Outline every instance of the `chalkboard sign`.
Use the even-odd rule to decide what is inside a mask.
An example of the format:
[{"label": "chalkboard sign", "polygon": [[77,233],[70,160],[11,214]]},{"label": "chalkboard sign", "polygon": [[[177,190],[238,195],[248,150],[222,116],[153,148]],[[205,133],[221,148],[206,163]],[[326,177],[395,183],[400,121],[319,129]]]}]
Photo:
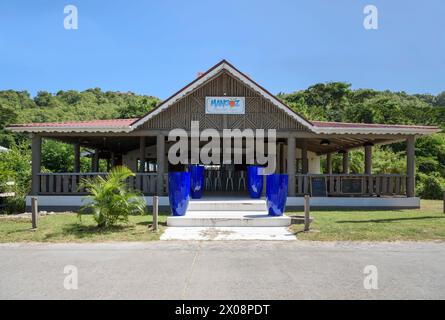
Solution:
[{"label": "chalkboard sign", "polygon": [[341,186],[342,184],[342,193],[347,194],[358,194],[362,193],[362,181],[361,179],[357,179],[345,178],[346,179],[342,179]]},{"label": "chalkboard sign", "polygon": [[311,196],[318,197],[326,197],[327,195],[326,178],[324,177],[311,177]]}]

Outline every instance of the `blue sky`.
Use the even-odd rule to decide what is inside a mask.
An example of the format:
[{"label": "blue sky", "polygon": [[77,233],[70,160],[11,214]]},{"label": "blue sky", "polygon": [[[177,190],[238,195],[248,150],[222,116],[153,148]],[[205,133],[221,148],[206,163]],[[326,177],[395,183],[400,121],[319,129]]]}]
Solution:
[{"label": "blue sky", "polygon": [[[38,0],[32,1],[2,0],[0,4],[0,89],[27,90],[33,94],[40,90],[54,91],[71,89],[82,90],[97,86],[105,90],[131,91],[165,98],[195,78],[197,72],[204,71],[224,58],[274,93],[295,91],[319,82],[344,81],[351,83],[354,88],[388,89],[413,93],[438,93],[445,90],[445,1],[354,0],[268,1],[259,0],[207,1],[190,0],[186,1],[98,0],[90,1]],[[368,4],[374,4],[379,9],[379,30],[365,30],[363,26],[363,8]],[[79,11],[79,30],[65,30],[63,7],[69,4],[76,5]]]}]

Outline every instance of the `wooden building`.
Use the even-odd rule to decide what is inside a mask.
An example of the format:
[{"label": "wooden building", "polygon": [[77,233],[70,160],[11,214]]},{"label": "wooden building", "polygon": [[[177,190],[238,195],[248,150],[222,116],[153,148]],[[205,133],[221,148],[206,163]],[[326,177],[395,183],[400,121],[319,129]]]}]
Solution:
[{"label": "wooden building", "polygon": [[[228,62],[223,60],[167,99],[155,109],[138,119],[101,120],[77,122],[21,124],[10,126],[8,130],[30,134],[32,142],[32,194],[39,196],[40,205],[50,210],[65,210],[79,207],[85,191],[78,188],[79,181],[83,178],[107,174],[99,171],[99,159],[107,159],[108,167],[123,163],[138,174],[127,183],[140,190],[147,196],[147,203],[151,203],[151,195],[161,195],[161,205],[168,205],[167,173],[169,169],[167,153],[172,143],[166,139],[171,129],[180,128],[190,131],[191,121],[199,121],[200,129],[215,129],[219,132],[225,129],[277,129],[277,171],[289,174],[288,207],[302,207],[302,196],[309,193],[313,195],[312,205],[320,207],[418,207],[420,203],[415,194],[415,165],[414,146],[416,137],[437,132],[439,128],[428,126],[388,125],[311,121],[304,118]],[[245,195],[245,165],[232,166],[220,165],[206,169],[208,185],[205,193],[227,197]],[[406,174],[372,174],[372,146],[391,143],[406,141],[407,169]],[[41,139],[53,139],[72,144],[75,157],[74,172],[41,173]],[[206,101],[207,97],[240,97],[243,101],[243,112],[232,114],[206,112]],[[349,150],[364,148],[364,172],[351,174],[349,170]],[[80,172],[80,146],[95,151],[91,159],[91,172]],[[331,162],[334,153],[342,153],[342,173],[333,173]],[[320,157],[327,157],[323,175],[320,165]],[[222,183],[212,183],[218,178]],[[28,196],[27,205],[31,202]]]}]

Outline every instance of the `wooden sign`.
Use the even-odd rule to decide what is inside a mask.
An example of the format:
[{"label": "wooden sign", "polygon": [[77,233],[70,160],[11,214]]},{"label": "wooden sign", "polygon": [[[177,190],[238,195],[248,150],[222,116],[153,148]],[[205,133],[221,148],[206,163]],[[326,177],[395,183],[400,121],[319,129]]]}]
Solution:
[{"label": "wooden sign", "polygon": [[362,180],[360,179],[347,178],[343,178],[341,181],[342,193],[347,194],[361,194],[362,192]]},{"label": "wooden sign", "polygon": [[327,189],[326,178],[324,177],[311,177],[311,196],[316,197],[326,197],[327,195]]},{"label": "wooden sign", "polygon": [[205,102],[205,114],[245,114],[245,97],[228,97],[225,96],[221,97],[206,97]]}]

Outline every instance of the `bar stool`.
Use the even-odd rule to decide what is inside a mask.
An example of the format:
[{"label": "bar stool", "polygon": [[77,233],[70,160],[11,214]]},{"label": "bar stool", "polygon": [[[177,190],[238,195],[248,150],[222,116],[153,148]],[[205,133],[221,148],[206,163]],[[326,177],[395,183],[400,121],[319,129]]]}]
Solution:
[{"label": "bar stool", "polygon": [[221,172],[219,170],[215,172],[214,185],[213,184],[214,190],[217,190],[219,185],[220,190],[221,188],[222,190],[221,174]]},{"label": "bar stool", "polygon": [[241,183],[243,184],[243,188],[242,190],[246,190],[246,186],[245,171],[243,170],[244,171],[240,171],[240,177],[238,181],[238,190],[241,190]]},{"label": "bar stool", "polygon": [[213,170],[206,170],[205,173],[205,189],[207,190],[211,190],[212,186],[212,182]]},{"label": "bar stool", "polygon": [[233,170],[228,170],[227,172],[225,188],[227,192],[228,190],[228,185],[230,182],[231,188],[231,190],[234,191],[233,180]]}]

